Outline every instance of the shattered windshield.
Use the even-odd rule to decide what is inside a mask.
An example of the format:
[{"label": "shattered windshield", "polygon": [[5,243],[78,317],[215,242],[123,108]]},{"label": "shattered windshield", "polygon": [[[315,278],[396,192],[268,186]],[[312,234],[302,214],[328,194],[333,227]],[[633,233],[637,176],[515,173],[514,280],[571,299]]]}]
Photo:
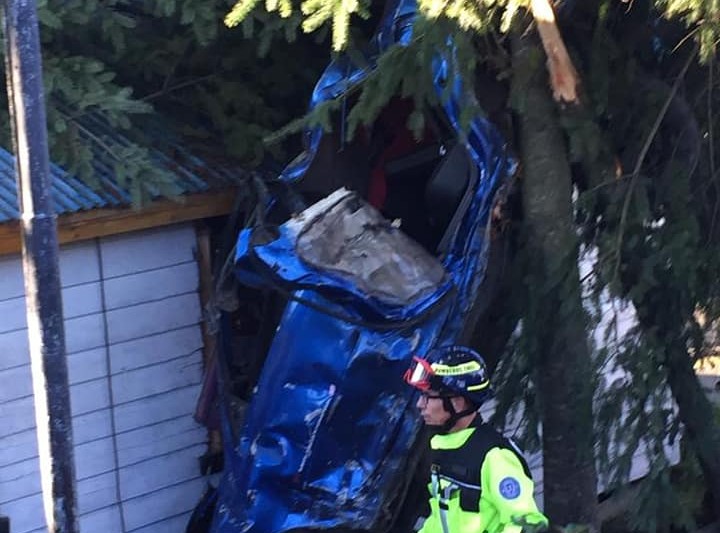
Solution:
[{"label": "shattered windshield", "polygon": [[445,280],[446,274],[441,263],[421,246],[404,234],[396,225],[402,226],[402,220],[392,225],[376,210],[349,191],[341,189],[302,214],[292,222],[298,232],[296,251],[302,260],[316,269],[334,274],[352,282],[362,291],[386,303],[403,306],[414,302],[438,288]]}]

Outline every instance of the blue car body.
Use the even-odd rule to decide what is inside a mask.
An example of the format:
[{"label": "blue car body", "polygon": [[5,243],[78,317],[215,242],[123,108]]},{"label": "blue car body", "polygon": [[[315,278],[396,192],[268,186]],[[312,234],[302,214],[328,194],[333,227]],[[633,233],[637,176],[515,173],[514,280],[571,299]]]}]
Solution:
[{"label": "blue car body", "polygon": [[[485,272],[491,213],[498,191],[514,168],[502,138],[490,123],[479,116],[462,132],[458,115],[468,94],[457,79],[448,99],[443,100],[442,111],[476,175],[436,264],[428,267],[436,277],[421,291],[396,298],[376,294],[346,272],[331,271],[305,259],[298,249],[300,234],[291,221],[280,226],[274,234],[257,239],[256,228],[245,228],[237,239],[235,271],[240,282],[255,287],[264,286],[288,291],[289,300],[273,338],[239,435],[235,438],[224,412],[225,465],[211,528],[212,533],[277,533],[299,529],[331,529],[372,530],[388,516],[390,502],[397,501],[411,448],[416,441],[422,424],[414,407],[415,394],[401,379],[412,355],[458,339]],[[318,82],[310,106],[342,96],[368,76],[379,53],[390,46],[408,44],[416,11],[415,0],[399,0],[379,26],[366,69],[354,68],[344,58],[330,64]],[[306,132],[307,151],[280,174],[281,181],[300,183],[313,160],[324,133],[320,128]],[[442,94],[453,59],[438,57],[434,69],[438,94]],[[412,268],[412,258],[395,257],[399,269]],[[388,225],[386,231],[391,239],[396,229]]]}]

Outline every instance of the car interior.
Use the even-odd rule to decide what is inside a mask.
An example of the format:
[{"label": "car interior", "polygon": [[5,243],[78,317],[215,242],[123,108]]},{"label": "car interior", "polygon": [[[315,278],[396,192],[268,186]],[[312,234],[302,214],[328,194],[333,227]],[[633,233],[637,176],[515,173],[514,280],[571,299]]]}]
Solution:
[{"label": "car interior", "polygon": [[341,187],[352,189],[376,208],[389,220],[399,222],[399,228],[437,257],[445,255],[451,237],[469,203],[473,187],[477,178],[477,170],[465,148],[451,128],[440,119],[440,113],[426,113],[426,129],[419,140],[407,126],[407,119],[412,110],[412,101],[394,99],[380,114],[371,128],[361,128],[350,142],[343,142],[339,128],[324,135],[312,164],[297,187],[307,203],[311,204]]}]

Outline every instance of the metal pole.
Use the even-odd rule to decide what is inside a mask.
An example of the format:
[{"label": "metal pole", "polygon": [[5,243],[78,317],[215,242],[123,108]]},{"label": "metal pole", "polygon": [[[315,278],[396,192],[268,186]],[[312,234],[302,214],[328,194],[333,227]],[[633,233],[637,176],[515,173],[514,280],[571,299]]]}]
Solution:
[{"label": "metal pole", "polygon": [[57,226],[52,204],[47,137],[37,13],[34,0],[2,0],[5,14],[5,52],[8,99],[12,121],[20,210],[27,317],[43,498],[48,531],[52,533],[78,533],[72,429],[58,260]]}]

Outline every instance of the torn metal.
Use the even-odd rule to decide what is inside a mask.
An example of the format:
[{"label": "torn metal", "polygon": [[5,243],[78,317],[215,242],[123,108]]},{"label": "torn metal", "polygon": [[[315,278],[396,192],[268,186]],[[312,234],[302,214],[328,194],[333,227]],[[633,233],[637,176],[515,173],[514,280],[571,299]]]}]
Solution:
[{"label": "torn metal", "polygon": [[[457,78],[434,119],[438,124],[417,141],[404,125],[412,104],[394,100],[364,137],[346,145],[334,134],[315,129],[305,133],[307,149],[275,181],[297,190],[301,200],[313,204],[281,218],[281,198],[267,191],[267,214],[239,233],[233,258],[239,297],[238,309],[222,318],[220,382],[224,443],[224,471],[216,493],[204,499],[206,515],[212,507],[211,533],[278,533],[301,529],[344,529],[372,531],[386,530],[398,515],[411,472],[409,457],[422,427],[414,408],[415,394],[401,379],[412,355],[458,340],[482,282],[486,266],[493,206],[514,169],[501,136],[485,118],[476,117],[465,132],[460,130],[459,112],[473,98]],[[341,57],[327,68],[316,87],[310,107],[342,96],[368,76],[379,54],[390,46],[409,43],[416,7],[413,0],[398,0],[381,23],[362,69]],[[435,66],[435,88],[442,97],[454,59],[439,54]],[[239,420],[231,405],[243,405],[243,417]],[[379,151],[374,139],[383,139]]]}]

